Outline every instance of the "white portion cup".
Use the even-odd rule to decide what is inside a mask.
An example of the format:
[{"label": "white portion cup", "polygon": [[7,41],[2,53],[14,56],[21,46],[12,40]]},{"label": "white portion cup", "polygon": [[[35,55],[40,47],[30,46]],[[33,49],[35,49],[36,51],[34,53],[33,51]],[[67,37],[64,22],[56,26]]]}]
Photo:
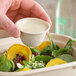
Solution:
[{"label": "white portion cup", "polygon": [[[18,20],[16,23],[16,24],[21,32],[22,32],[20,37],[22,42],[26,45],[31,47],[35,47],[39,45],[40,43],[41,45],[41,43],[44,39],[46,34],[49,30],[51,26],[49,23],[41,19],[35,18],[25,18]],[[26,32],[28,31],[25,32],[24,28],[25,28],[29,25],[27,25],[29,21],[30,23],[32,20],[35,24],[36,21],[36,23],[40,22],[41,24],[45,25],[46,28],[47,29],[41,32],[40,31],[38,32]],[[31,23],[31,28],[33,26]],[[26,24],[27,26],[24,25]],[[30,30],[31,30],[31,29],[30,28]]]}]

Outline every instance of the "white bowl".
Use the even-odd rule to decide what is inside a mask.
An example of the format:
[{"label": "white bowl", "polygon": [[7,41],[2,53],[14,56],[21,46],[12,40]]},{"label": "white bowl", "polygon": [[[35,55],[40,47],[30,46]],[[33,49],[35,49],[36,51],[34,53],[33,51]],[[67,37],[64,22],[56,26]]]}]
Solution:
[{"label": "white bowl", "polygon": [[[46,32],[48,32],[51,26],[48,22],[45,21],[37,18],[24,18],[24,19],[22,19],[16,22],[17,27],[17,25],[21,32],[22,32],[20,37],[22,41],[25,45],[33,47],[38,46],[44,39],[45,38]],[[30,32],[27,29],[25,30],[25,28],[28,28],[27,26],[28,26],[28,23],[30,23],[31,24],[31,28],[29,26],[30,30],[34,31],[35,30],[35,31],[37,30],[38,31],[38,29],[36,29],[36,27],[35,27],[36,25],[35,24],[38,23],[42,25],[45,26],[46,29],[44,31],[41,30],[41,32],[40,31],[39,32]],[[34,28],[34,30],[31,29],[33,25],[35,25],[33,28]],[[32,25],[32,23],[35,23]],[[25,25],[27,25],[25,26]],[[41,27],[41,26],[40,26]],[[43,28],[42,28],[43,29]],[[36,29],[36,30],[35,30]],[[26,30],[27,30],[27,31]]]},{"label": "white bowl", "polygon": [[[72,62],[68,63],[55,66],[48,67],[44,68],[36,69],[28,71],[16,72],[0,72],[0,76],[51,76],[49,75],[54,76],[76,76],[76,61],[74,62]],[[16,44],[22,44],[20,40],[19,38],[19,40],[11,37],[9,38],[0,39],[0,44],[1,42],[0,47],[0,52],[2,52],[8,49],[11,45]],[[76,40],[68,36],[64,35],[54,34],[50,34],[54,42],[61,47],[64,47],[68,40],[71,39]],[[74,51],[73,52],[73,56],[75,56],[76,58],[76,41],[74,44],[73,42],[73,47]],[[46,40],[48,40],[47,36],[45,39]]]}]

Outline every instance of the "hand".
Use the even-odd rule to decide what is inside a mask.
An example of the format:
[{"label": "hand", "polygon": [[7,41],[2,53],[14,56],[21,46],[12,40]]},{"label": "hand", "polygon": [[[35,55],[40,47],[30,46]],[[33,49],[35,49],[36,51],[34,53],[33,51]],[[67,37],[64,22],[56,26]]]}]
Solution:
[{"label": "hand", "polygon": [[22,18],[29,17],[35,17],[40,18],[47,21],[51,24],[51,22],[48,16],[41,6],[36,2],[33,0],[0,0],[0,29],[2,29],[6,31],[12,36],[16,38],[20,36],[20,31],[16,25],[15,24],[16,21]]}]

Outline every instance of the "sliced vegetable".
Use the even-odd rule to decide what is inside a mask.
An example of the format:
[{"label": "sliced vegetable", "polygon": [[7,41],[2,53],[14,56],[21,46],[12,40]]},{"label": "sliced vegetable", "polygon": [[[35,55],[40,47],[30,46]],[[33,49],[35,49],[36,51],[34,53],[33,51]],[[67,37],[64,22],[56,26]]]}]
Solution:
[{"label": "sliced vegetable", "polygon": [[51,42],[49,41],[46,41],[42,42],[39,46],[35,47],[40,51],[44,51],[42,50],[51,44]]},{"label": "sliced vegetable", "polygon": [[29,56],[33,57],[32,56],[32,54],[30,48],[26,46],[19,44],[15,44],[9,48],[7,52],[7,59],[12,60],[16,57],[17,53],[18,54],[22,56],[24,55],[25,56],[27,61],[29,61]]},{"label": "sliced vegetable", "polygon": [[42,61],[46,64],[48,62],[53,58],[49,56],[39,55],[41,56],[37,56],[36,55],[35,60],[40,62],[41,61]]},{"label": "sliced vegetable", "polygon": [[59,58],[57,58],[50,60],[46,65],[46,67],[53,66],[61,64],[63,64],[67,63],[67,62]]},{"label": "sliced vegetable", "polygon": [[64,54],[58,57],[59,58],[67,62],[71,62],[76,61],[76,58],[71,56],[72,55],[66,54]]},{"label": "sliced vegetable", "polygon": [[25,68],[21,70],[19,71],[27,71],[32,69],[29,68]]}]

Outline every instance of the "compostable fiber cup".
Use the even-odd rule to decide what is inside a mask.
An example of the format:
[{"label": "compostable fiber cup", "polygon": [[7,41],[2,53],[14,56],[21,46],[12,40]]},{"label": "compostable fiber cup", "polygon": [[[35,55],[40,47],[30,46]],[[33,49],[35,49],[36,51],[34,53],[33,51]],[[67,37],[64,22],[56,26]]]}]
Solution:
[{"label": "compostable fiber cup", "polygon": [[[22,32],[20,37],[22,42],[26,45],[31,47],[35,47],[39,45],[44,39],[46,34],[49,30],[51,26],[49,23],[41,19],[37,18],[22,18],[24,19],[20,19],[20,20],[16,22],[16,24],[20,30]],[[29,27],[29,25],[30,25],[30,26]]]}]

